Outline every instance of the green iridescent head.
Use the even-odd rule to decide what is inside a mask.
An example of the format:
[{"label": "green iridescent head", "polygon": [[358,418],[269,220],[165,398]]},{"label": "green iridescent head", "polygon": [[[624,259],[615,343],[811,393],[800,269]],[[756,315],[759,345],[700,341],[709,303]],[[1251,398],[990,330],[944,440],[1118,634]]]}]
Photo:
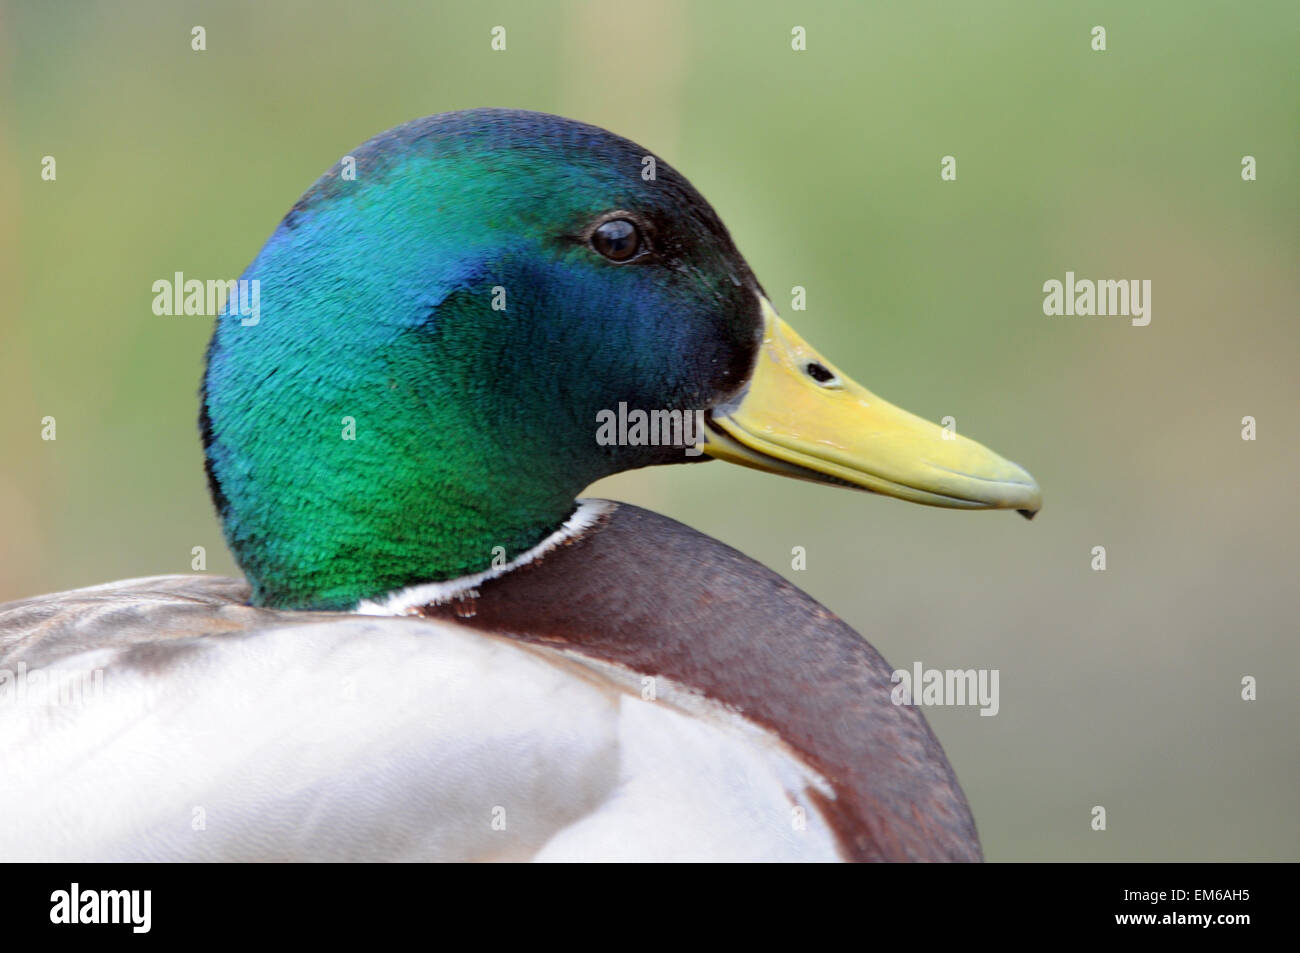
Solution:
[{"label": "green iridescent head", "polygon": [[339,608],[407,584],[451,578],[488,568],[497,546],[510,558],[538,543],[569,516],[582,489],[598,478],[630,468],[692,459],[679,447],[598,443],[597,413],[619,407],[691,410],[711,407],[738,391],[748,375],[761,333],[758,285],[715,213],[678,173],[644,149],[598,128],[543,114],[477,109],[417,120],[378,136],[353,152],[355,180],[342,160],[299,200],[242,277],[260,282],[260,313],[254,325],[235,312],[221,316],[209,350],[202,420],[211,486],[229,543],[263,605]]}]

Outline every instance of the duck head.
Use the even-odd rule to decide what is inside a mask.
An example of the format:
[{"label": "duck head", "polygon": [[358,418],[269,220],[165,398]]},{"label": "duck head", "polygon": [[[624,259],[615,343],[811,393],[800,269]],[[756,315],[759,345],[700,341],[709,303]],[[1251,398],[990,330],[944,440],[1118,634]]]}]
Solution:
[{"label": "duck head", "polygon": [[[1027,472],[974,442],[887,404],[819,355],[779,318],[715,212],[682,176],[647,150],[601,129],[547,114],[476,109],[416,120],[371,139],[328,172],[296,203],[242,277],[259,283],[260,313],[255,323],[231,309],[220,317],[208,351],[200,422],[211,489],[229,545],[251,581],[256,605],[340,610],[402,587],[474,574],[538,545],[571,515],[577,494],[598,478],[641,466],[719,458],[800,478],[835,483],[941,507],[1038,509],[1039,489]],[[658,442],[607,439],[612,415],[637,411],[703,420],[702,432]]]}]

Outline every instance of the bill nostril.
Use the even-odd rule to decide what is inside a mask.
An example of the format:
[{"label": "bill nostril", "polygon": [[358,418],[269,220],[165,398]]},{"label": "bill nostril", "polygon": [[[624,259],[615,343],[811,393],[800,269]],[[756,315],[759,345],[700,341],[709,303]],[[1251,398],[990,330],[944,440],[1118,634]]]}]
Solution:
[{"label": "bill nostril", "polygon": [[827,383],[835,379],[835,374],[823,365],[817,362],[810,362],[805,367],[806,374],[819,383]]}]

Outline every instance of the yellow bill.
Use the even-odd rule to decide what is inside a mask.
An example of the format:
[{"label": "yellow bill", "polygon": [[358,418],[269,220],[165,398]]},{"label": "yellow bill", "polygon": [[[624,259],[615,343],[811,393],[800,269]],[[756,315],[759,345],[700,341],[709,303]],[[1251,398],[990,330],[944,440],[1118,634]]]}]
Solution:
[{"label": "yellow bill", "polygon": [[881,399],[840,372],[797,335],[763,299],[764,337],[754,373],[746,390],[733,401],[709,412],[703,449],[708,455],[754,468],[818,482],[837,483],[927,505],[974,509],[1016,509],[1029,518],[1041,507],[1041,491],[1029,472],[976,442],[905,411]]}]

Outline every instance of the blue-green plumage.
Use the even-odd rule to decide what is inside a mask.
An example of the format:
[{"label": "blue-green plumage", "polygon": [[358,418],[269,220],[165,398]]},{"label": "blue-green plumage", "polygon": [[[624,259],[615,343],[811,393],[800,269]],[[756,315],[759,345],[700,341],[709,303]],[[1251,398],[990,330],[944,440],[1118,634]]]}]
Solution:
[{"label": "blue-green plumage", "polygon": [[[336,165],[298,202],[242,277],[260,282],[261,320],[249,327],[234,313],[221,317],[208,354],[203,420],[211,480],[231,548],[253,581],[256,602],[279,606],[341,608],[409,583],[455,577],[487,568],[498,546],[510,558],[539,542],[572,512],[574,497],[591,481],[628,468],[686,459],[680,448],[605,446],[594,440],[598,412],[619,406],[690,411],[713,407],[744,384],[761,334],[756,282],[712,209],[671,166],[656,160],[654,178],[643,178],[645,150],[606,132],[559,118],[496,109],[421,119],[379,136],[355,152],[356,179],[347,180]],[[594,221],[624,212],[636,218],[647,246],[637,259],[617,265],[593,252],[586,238]]]}]

